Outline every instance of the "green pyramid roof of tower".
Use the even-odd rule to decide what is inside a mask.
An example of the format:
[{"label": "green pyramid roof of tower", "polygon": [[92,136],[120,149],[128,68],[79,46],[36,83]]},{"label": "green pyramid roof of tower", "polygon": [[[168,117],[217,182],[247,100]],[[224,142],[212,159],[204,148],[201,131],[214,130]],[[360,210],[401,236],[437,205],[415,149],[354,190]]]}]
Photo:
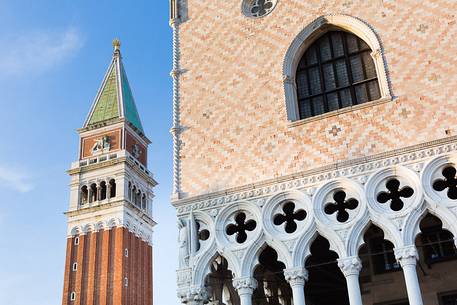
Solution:
[{"label": "green pyramid roof of tower", "polygon": [[133,96],[121,58],[119,48],[120,44],[116,40],[113,44],[115,48],[113,58],[92,107],[88,117],[85,123],[84,127],[88,127],[113,119],[120,118],[124,118],[133,126],[143,133],[143,129]]},{"label": "green pyramid roof of tower", "polygon": [[137,128],[143,132],[143,128],[140,119],[133,96],[123,65],[121,65],[121,80],[123,99],[124,111],[124,115],[127,120]]},{"label": "green pyramid roof of tower", "polygon": [[89,125],[95,124],[100,122],[119,117],[118,98],[117,78],[116,74],[116,70],[113,65],[106,81],[96,104],[89,121],[88,124]]}]

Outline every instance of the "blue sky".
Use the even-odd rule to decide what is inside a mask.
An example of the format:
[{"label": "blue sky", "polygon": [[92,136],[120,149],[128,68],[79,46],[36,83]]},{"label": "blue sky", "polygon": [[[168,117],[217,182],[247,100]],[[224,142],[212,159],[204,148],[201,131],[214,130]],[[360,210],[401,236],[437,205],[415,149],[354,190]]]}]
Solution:
[{"label": "blue sky", "polygon": [[171,124],[171,30],[168,24],[168,0],[139,1],[97,0],[61,1],[41,0],[0,0],[0,120],[1,124],[0,133],[0,250],[0,305],[56,305],[61,303],[66,230],[66,219],[63,213],[68,207],[69,191],[66,170],[77,157],[78,137],[75,129],[81,127],[110,61],[112,53],[111,40],[116,37],[121,38],[124,63],[146,133],[152,141],[149,151],[149,165],[160,185],[155,189],[154,212],[157,225],[154,237],[155,281],[154,291],[155,305],[172,305],[178,303],[175,296],[176,242],[176,223],[174,210],[170,205],[172,161],[172,143],[169,131]]}]

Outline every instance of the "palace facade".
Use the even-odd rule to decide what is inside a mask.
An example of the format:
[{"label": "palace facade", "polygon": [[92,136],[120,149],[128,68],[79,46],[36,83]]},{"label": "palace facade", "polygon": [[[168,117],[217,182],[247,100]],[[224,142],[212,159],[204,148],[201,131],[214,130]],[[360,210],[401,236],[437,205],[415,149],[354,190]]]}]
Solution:
[{"label": "palace facade", "polygon": [[405,305],[453,305],[457,304],[457,112],[457,2],[449,0],[419,1],[364,0],[313,1],[291,0],[237,0],[227,1],[171,0],[171,26],[173,30],[173,110],[174,167],[172,204],[177,210],[179,229],[179,268],[177,272],[178,296],[183,304],[244,305]]}]

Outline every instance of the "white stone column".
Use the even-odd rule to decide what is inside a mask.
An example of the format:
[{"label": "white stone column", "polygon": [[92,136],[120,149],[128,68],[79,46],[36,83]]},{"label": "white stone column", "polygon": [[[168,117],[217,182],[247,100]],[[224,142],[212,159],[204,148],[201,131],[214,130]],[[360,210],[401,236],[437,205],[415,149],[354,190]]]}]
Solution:
[{"label": "white stone column", "polygon": [[293,305],[305,305],[305,298],[304,289],[305,283],[308,279],[308,273],[306,269],[300,267],[298,268],[292,268],[284,270],[284,274],[286,281],[288,281],[292,289],[293,297]]},{"label": "white stone column", "polygon": [[360,259],[356,256],[338,259],[338,265],[340,268],[346,279],[350,304],[351,305],[363,305],[362,300],[359,282],[359,275],[361,268],[362,270],[362,265]]},{"label": "white stone column", "polygon": [[240,298],[240,305],[252,305],[252,295],[254,291],[257,287],[257,282],[254,278],[248,277],[244,277],[240,278],[237,278],[233,279],[233,285],[237,292]]},{"label": "white stone column", "polygon": [[419,283],[416,270],[416,265],[418,258],[418,254],[415,246],[413,245],[400,248],[394,248],[395,257],[400,264],[403,270],[406,285],[409,303],[411,305],[423,305],[422,297]]},{"label": "white stone column", "polygon": [[109,199],[111,198],[111,184],[108,182],[106,185],[106,198]]},{"label": "white stone column", "polygon": [[92,203],[93,201],[93,191],[91,186],[89,186],[88,189],[88,199],[87,201],[88,203]]}]

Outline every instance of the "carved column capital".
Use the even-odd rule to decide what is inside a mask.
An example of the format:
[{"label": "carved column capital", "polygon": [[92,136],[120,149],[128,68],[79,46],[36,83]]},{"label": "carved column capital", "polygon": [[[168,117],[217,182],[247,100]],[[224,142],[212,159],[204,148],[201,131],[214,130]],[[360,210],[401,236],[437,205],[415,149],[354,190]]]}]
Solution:
[{"label": "carved column capital", "polygon": [[304,286],[306,281],[308,280],[308,271],[304,268],[299,267],[297,268],[284,269],[284,274],[286,281],[288,281],[291,286],[294,286],[299,285]]},{"label": "carved column capital", "polygon": [[338,265],[345,277],[347,277],[353,275],[359,275],[360,271],[362,268],[362,264],[358,256],[351,256],[353,257],[349,257],[338,259]]},{"label": "carved column capital", "polygon": [[177,294],[183,304],[193,305],[197,305],[202,304],[208,300],[208,293],[206,288],[204,287],[198,287],[194,286],[194,287],[179,289]]},{"label": "carved column capital", "polygon": [[253,292],[257,287],[257,282],[254,278],[248,277],[244,277],[240,278],[237,278],[233,279],[233,285],[236,290],[237,290],[239,295],[248,294],[252,294]]},{"label": "carved column capital", "polygon": [[416,247],[413,245],[409,246],[408,246],[400,248],[394,248],[394,252],[396,260],[399,262],[402,267],[409,265],[416,265],[418,258],[418,253]]}]

